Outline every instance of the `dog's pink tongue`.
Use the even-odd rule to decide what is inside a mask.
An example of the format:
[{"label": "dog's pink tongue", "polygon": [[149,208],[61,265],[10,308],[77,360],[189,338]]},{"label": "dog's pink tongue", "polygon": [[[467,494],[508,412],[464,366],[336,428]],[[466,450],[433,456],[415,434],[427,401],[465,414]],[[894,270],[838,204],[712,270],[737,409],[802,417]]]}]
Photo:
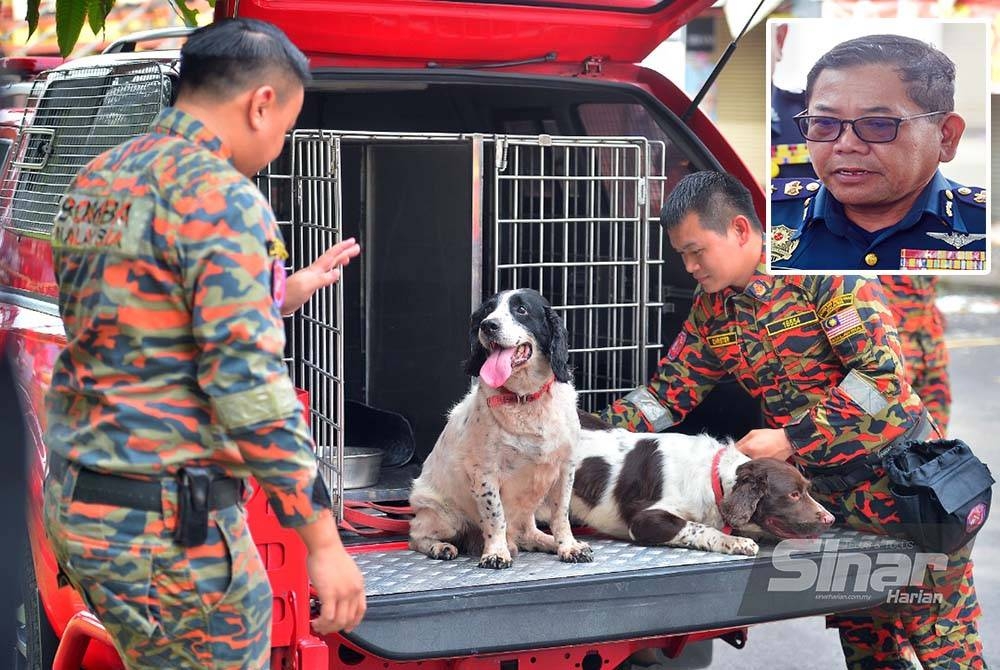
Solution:
[{"label": "dog's pink tongue", "polygon": [[503,385],[512,374],[512,361],[516,348],[495,349],[480,369],[480,378],[493,388],[498,388]]}]

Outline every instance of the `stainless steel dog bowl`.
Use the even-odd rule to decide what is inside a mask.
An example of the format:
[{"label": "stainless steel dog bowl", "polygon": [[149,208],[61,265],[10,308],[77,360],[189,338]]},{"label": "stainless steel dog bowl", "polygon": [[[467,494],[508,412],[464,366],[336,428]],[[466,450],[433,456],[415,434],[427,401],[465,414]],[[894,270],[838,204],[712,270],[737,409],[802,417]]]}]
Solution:
[{"label": "stainless steel dog bowl", "polygon": [[345,447],[344,466],[344,489],[362,488],[372,486],[378,482],[383,453],[379,448],[354,447]]}]

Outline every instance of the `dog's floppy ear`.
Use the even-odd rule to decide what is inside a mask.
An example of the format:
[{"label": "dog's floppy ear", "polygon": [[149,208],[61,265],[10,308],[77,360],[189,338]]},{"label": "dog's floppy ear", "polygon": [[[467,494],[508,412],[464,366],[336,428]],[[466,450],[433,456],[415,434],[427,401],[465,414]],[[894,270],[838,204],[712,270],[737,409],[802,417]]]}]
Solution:
[{"label": "dog's floppy ear", "polygon": [[767,491],[766,477],[756,473],[750,468],[741,474],[739,470],[750,464],[745,464],[738,469],[737,476],[737,481],[732,492],[724,499],[721,510],[724,521],[734,528],[739,528],[749,523],[759,502],[765,495]]},{"label": "dog's floppy ear", "polygon": [[550,332],[550,339],[547,356],[555,378],[561,382],[571,382],[572,374],[568,364],[568,334],[562,319],[550,306],[546,305],[544,309]]},{"label": "dog's floppy ear", "polygon": [[491,299],[480,306],[470,317],[469,343],[470,349],[469,357],[465,363],[465,371],[469,376],[478,377],[480,370],[488,357],[489,353],[479,340],[479,329],[482,321],[495,307],[494,301]]}]

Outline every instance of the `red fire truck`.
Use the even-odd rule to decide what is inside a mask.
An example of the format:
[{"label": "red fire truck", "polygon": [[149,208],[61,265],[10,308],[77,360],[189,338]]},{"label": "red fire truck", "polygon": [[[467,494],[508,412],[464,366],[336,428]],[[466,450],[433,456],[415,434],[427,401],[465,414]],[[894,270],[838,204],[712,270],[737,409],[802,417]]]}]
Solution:
[{"label": "red fire truck", "polygon": [[[215,15],[256,17],[277,23],[310,56],[315,78],[284,154],[256,178],[283,228],[295,271],[340,237],[357,236],[365,251],[338,285],[316,296],[287,322],[289,372],[302,397],[347,544],[365,574],[369,612],[352,634],[316,637],[309,628],[311,597],[303,547],[294,533],[281,528],[260,492],[249,502],[250,524],[274,591],[272,668],[451,669],[616,668],[638,649],[656,648],[673,657],[692,641],[720,637],[741,646],[748,624],[880,602],[881,594],[865,590],[847,605],[818,602],[753,610],[743,602],[755,571],[765,560],[592,539],[596,558],[593,564],[563,565],[548,556],[523,555],[511,570],[486,571],[461,558],[444,564],[408,551],[398,508],[444,422],[445,412],[468,388],[462,369],[469,312],[494,290],[524,285],[540,290],[566,319],[582,407],[596,411],[644,381],[689,311],[694,284],[658,229],[657,215],[664,197],[681,176],[698,169],[726,169],[751,187],[761,213],[764,193],[728,143],[669,77],[636,64],[680,26],[712,5],[712,0],[449,1],[413,0],[338,2],[219,0]],[[174,95],[178,52],[162,47],[163,32],[121,39],[100,55],[71,61],[38,78],[0,189],[0,337],[13,353],[30,436],[28,523],[31,551],[25,567],[18,665],[25,668],[110,669],[122,666],[101,625],[69,587],[61,587],[40,520],[45,451],[43,399],[64,334],[56,303],[49,236],[59,197],[76,171],[95,155],[141,132]],[[740,436],[760,420],[755,404],[733,384],[723,384],[680,429]],[[862,538],[841,532],[839,540],[862,554],[876,550]],[[351,479],[367,464],[371,481]]]}]

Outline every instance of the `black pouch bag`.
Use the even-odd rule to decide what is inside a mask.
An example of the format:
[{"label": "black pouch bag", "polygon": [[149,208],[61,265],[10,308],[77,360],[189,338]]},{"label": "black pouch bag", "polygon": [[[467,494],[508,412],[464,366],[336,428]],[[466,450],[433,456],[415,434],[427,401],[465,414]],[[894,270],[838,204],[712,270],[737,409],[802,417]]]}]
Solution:
[{"label": "black pouch bag", "polygon": [[199,547],[207,540],[211,485],[215,475],[210,469],[202,467],[187,467],[180,469],[177,476],[178,486],[178,515],[174,538],[177,543],[185,547]]},{"label": "black pouch bag", "polygon": [[990,510],[992,485],[994,480],[987,466],[974,455],[968,445],[960,440],[910,441],[894,447],[881,457],[890,482],[890,491],[896,503],[898,513],[909,538],[926,550],[932,552],[951,553],[967,544],[983,526]]}]

